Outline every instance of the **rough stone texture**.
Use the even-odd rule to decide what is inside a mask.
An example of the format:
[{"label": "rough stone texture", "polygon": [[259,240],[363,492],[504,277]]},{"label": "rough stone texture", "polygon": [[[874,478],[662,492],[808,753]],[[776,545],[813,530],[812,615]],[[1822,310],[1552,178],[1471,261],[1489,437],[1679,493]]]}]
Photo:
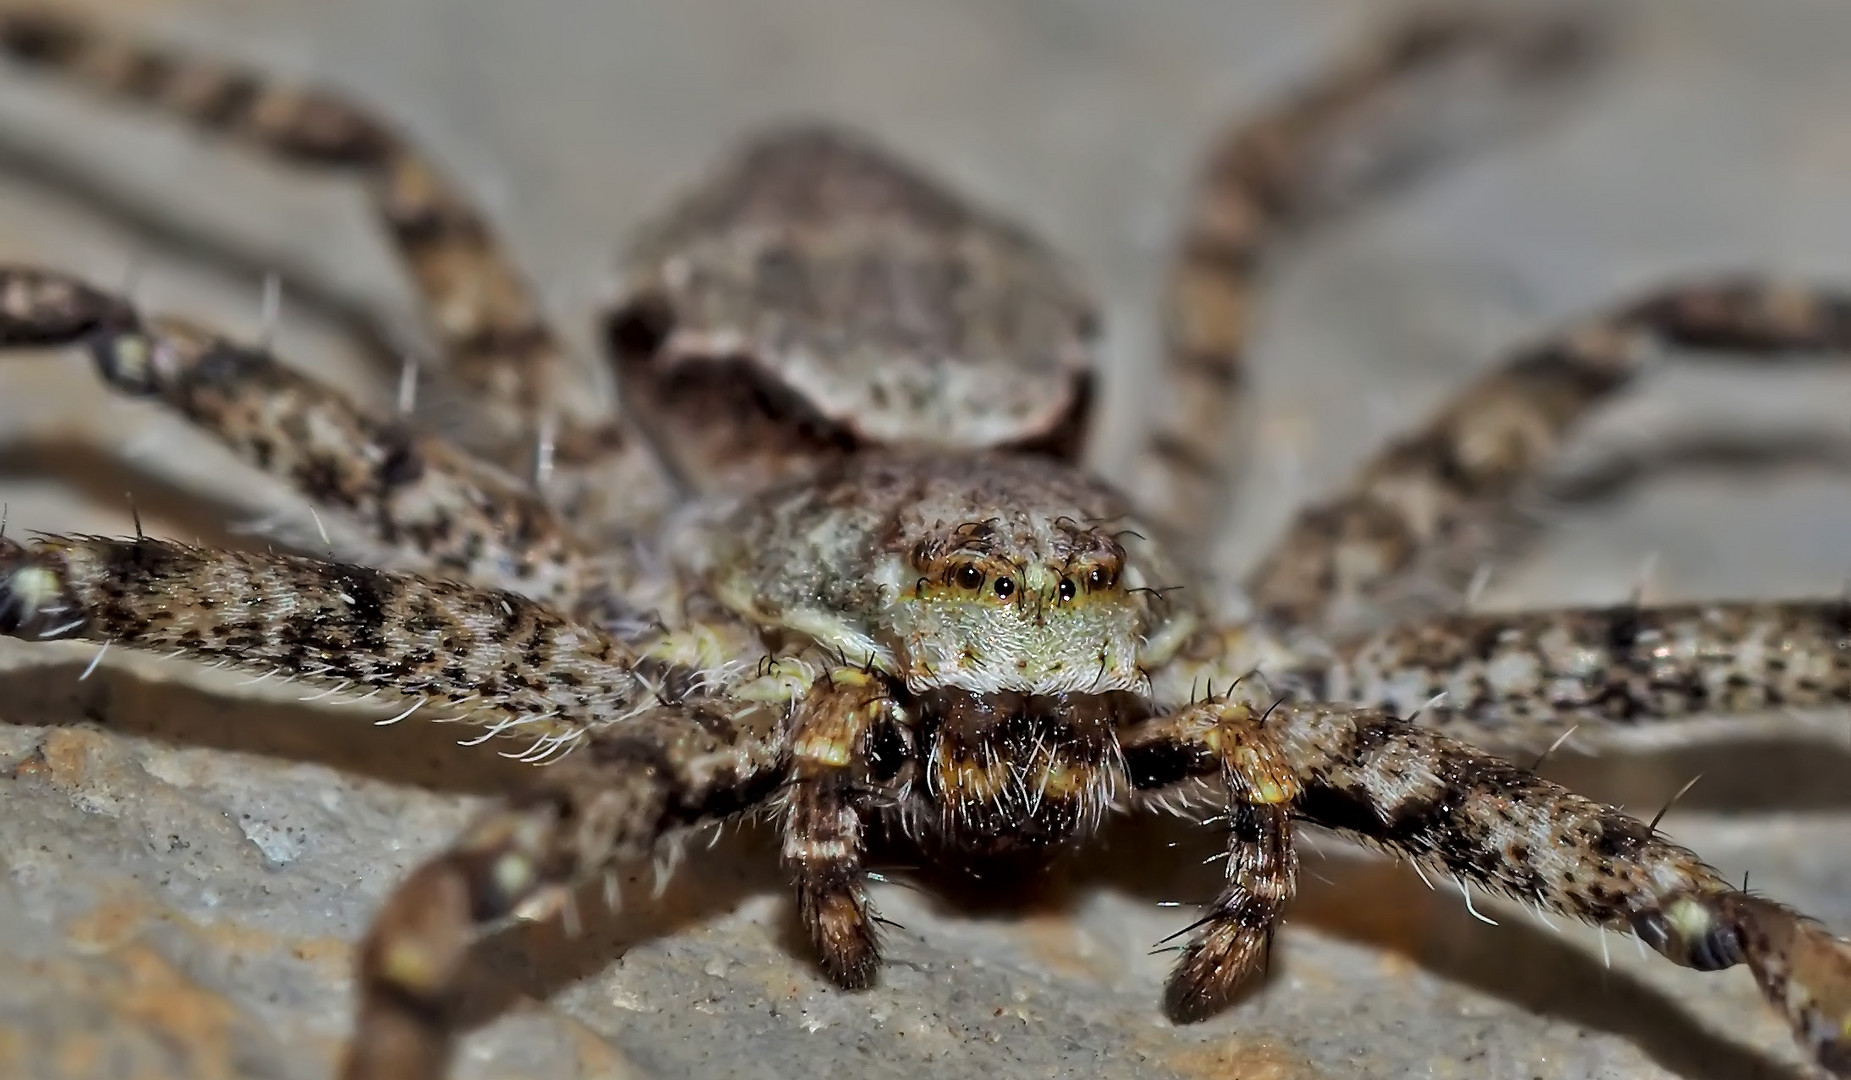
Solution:
[{"label": "rough stone texture", "polygon": [[[733,836],[689,858],[657,901],[643,872],[623,918],[586,911],[587,935],[516,934],[490,953],[512,987],[462,1061],[469,1077],[1128,1076],[1277,1080],[1363,1076],[1798,1078],[1792,1053],[1743,973],[1698,976],[1643,958],[1625,941],[1561,929],[1480,899],[1477,922],[1456,893],[1333,843],[1312,859],[1268,986],[1219,1021],[1178,1031],[1155,1008],[1167,957],[1146,954],[1215,889],[1205,837],[1155,825],[1123,828],[1037,896],[987,906],[891,884],[877,898],[898,923],[883,985],[861,996],[829,990],[805,962],[762,836]],[[897,0],[590,2],[583,0],[112,0],[103,10],[161,33],[353,88],[405,120],[489,201],[574,332],[582,335],[618,237],[740,128],[770,116],[819,113],[863,122],[1061,241],[1109,304],[1118,389],[1148,352],[1163,241],[1199,143],[1221,118],[1308,69],[1365,25],[1370,0],[904,2]],[[175,666],[119,656],[83,682],[89,652],[7,645],[0,665],[0,1072],[7,1076],[325,1076],[348,1017],[347,948],[394,879],[446,837],[513,764],[453,746],[454,731],[407,723],[390,729]],[[1245,563],[1298,500],[1323,489],[1502,346],[1612,295],[1682,271],[1741,266],[1851,279],[1850,9],[1834,0],[1656,0],[1637,6],[1631,50],[1567,119],[1317,239],[1278,276],[1257,355],[1277,452],[1256,462],[1225,555]],[[111,281],[134,269],[140,297],[256,332],[260,275],[281,270],[295,296],[278,338],[292,358],[384,397],[390,378],[364,363],[330,311],[358,307],[404,324],[407,294],[348,190],[289,179],[164,128],[9,76],[0,81],[0,258],[43,260]],[[1844,578],[1851,381],[1818,373],[1752,378],[1671,376],[1608,416],[1587,447],[1642,448],[1709,430],[1825,443],[1811,466],[1679,470],[1564,512],[1548,542],[1494,580],[1494,603],[1604,602],[1627,594],[1651,554],[1650,598],[1836,591]],[[127,529],[126,490],[151,531],[220,542],[263,507],[222,456],[151,408],[109,398],[72,356],[7,360],[0,392],[0,491],[14,528]],[[1562,756],[1554,768],[1588,791],[1650,812],[1694,772],[1705,774],[1666,825],[1729,872],[1851,929],[1851,838],[1844,715],[1779,722],[1750,747]],[[1122,441],[1133,403],[1113,398],[1110,437]]]}]

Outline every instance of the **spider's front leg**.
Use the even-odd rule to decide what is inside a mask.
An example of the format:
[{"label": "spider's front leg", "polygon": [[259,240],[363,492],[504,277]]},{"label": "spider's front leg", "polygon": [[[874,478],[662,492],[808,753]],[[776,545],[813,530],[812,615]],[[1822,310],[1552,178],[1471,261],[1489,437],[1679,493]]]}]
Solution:
[{"label": "spider's front leg", "polygon": [[483,935],[511,918],[544,918],[563,908],[574,888],[618,866],[649,858],[659,841],[682,829],[753,809],[776,792],[786,776],[785,736],[778,711],[714,698],[655,709],[595,734],[578,753],[542,773],[537,786],[483,817],[444,852],[415,871],[389,898],[360,950],[358,1020],[341,1075],[347,1080],[443,1080],[460,1030],[458,1013],[470,947]]},{"label": "spider's front leg", "polygon": [[[1633,934],[1676,964],[1707,972],[1747,963],[1768,1001],[1789,1020],[1798,1039],[1814,1059],[1836,1075],[1851,1076],[1851,944],[1789,908],[1736,889],[1693,853],[1662,838],[1646,823],[1580,796],[1493,755],[1386,713],[1344,705],[1285,702],[1254,719],[1267,741],[1283,752],[1298,790],[1292,807],[1303,819],[1370,842],[1484,887],[1609,930]],[[1213,776],[1224,766],[1206,754],[1187,752],[1177,739],[1127,740],[1127,765],[1146,788]]]},{"label": "spider's front leg", "polygon": [[199,549],[159,539],[51,538],[27,545],[0,537],[0,634],[29,640],[82,639],[299,679],[341,690],[444,703],[439,710],[499,730],[514,728],[555,749],[596,729],[625,719],[652,704],[663,665],[593,626],[573,621],[519,594],[294,556]]},{"label": "spider's front leg", "polygon": [[1676,284],[1577,323],[1517,352],[1506,363],[1462,390],[1419,432],[1396,442],[1370,460],[1342,494],[1304,510],[1247,581],[1256,608],[1283,627],[1317,627],[1362,615],[1393,614],[1399,593],[1431,576],[1447,587],[1463,583],[1522,521],[1516,503],[1555,462],[1571,430],[1649,370],[1667,348],[1701,358],[1743,356],[1760,363],[1843,361],[1851,351],[1851,291],[1742,277]]},{"label": "spider's front leg", "polygon": [[257,72],[113,35],[56,5],[0,9],[0,55],[115,98],[149,106],[291,165],[344,170],[362,178],[382,224],[410,272],[443,355],[484,424],[484,450],[515,473],[541,472],[556,504],[610,516],[659,509],[671,495],[667,479],[648,445],[632,425],[574,383],[572,358],[547,322],[539,299],[484,215],[435,163],[388,124],[327,91],[274,84]]}]

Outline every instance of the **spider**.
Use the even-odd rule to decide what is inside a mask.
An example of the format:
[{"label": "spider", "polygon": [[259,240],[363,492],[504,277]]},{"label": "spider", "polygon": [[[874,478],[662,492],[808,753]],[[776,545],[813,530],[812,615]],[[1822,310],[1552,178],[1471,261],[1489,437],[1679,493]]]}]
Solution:
[{"label": "spider", "polygon": [[1082,471],[1098,317],[1067,269],[1032,235],[964,201],[865,136],[813,125],[752,140],[646,231],[602,330],[627,408],[606,414],[566,390],[569,359],[484,218],[399,134],[341,99],[127,40],[52,10],[0,9],[0,50],[17,62],[165,111],[255,150],[360,176],[423,297],[451,375],[481,401],[471,450],[367,409],[254,348],[46,267],[0,266],[0,346],[81,346],[112,388],[164,402],[314,505],[361,560],[203,549],[147,536],[0,538],[0,633],[33,641],[74,638],[279,674],[477,724],[550,761],[393,892],[358,952],[358,1016],[342,1069],[353,1080],[446,1076],[464,1025],[460,999],[475,942],[511,920],[560,917],[573,891],[707,824],[755,814],[776,819],[798,910],[825,974],[846,989],[868,986],[880,967],[878,920],[865,897],[869,844],[885,830],[954,867],[1042,860],[1086,841],[1109,812],[1155,809],[1193,814],[1225,836],[1226,887],[1193,927],[1164,998],[1177,1022],[1213,1016],[1261,968],[1298,876],[1295,822],[1333,829],[1492,891],[1641,940],[1673,963],[1707,972],[1743,964],[1821,1068],[1851,1076],[1851,945],[1790,908],[1737,887],[1655,829],[1481,748],[1553,744],[1567,730],[1851,701],[1851,604],[1839,599],[1430,616],[1344,633],[1354,613],[1388,605],[1414,580],[1472,568],[1568,433],[1664,349],[1812,356],[1851,348],[1851,294],[1743,279],[1681,283],[1615,306],[1527,346],[1311,509],[1239,590],[1194,589],[1242,393],[1245,328],[1259,272],[1276,245],[1357,194],[1416,174],[1441,146],[1404,135],[1423,104],[1521,93],[1573,73],[1597,47],[1578,19],[1462,11],[1420,15],[1229,135],[1212,151],[1178,247],[1165,363],[1176,401],[1142,445],[1128,495]]}]

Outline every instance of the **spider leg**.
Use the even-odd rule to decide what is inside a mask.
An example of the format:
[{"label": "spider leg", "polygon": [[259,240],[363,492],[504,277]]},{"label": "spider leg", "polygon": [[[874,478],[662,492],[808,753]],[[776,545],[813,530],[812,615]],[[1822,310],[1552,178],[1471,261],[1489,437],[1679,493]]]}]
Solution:
[{"label": "spider leg", "polygon": [[1132,467],[1130,490],[1141,492],[1145,514],[1196,544],[1203,542],[1229,488],[1230,431],[1250,432],[1250,418],[1242,414],[1247,376],[1245,358],[1258,279],[1269,268],[1278,247],[1358,201],[1423,175],[1490,130],[1508,126],[1529,94],[1583,72],[1597,51],[1599,26],[1585,15],[1495,13],[1448,9],[1410,18],[1322,77],[1227,133],[1210,153],[1185,218],[1167,293],[1167,394]]},{"label": "spider leg", "polygon": [[[1834,937],[1815,921],[1777,903],[1739,891],[1691,852],[1664,839],[1643,822],[1582,797],[1491,754],[1381,711],[1320,703],[1284,703],[1268,712],[1264,731],[1284,749],[1300,789],[1293,808],[1303,818],[1448,872],[1460,879],[1599,927],[1633,935],[1678,965],[1709,972],[1747,962],[1767,1000],[1787,1018],[1808,1054],[1837,1076],[1851,1075],[1851,942]],[[1126,745],[1126,764],[1137,785],[1148,790],[1214,775],[1221,765],[1160,740],[1145,747]]]},{"label": "spider leg", "polygon": [[1247,581],[1256,607],[1281,625],[1315,627],[1346,617],[1348,609],[1392,606],[1394,591],[1430,574],[1461,583],[1519,520],[1515,503],[1554,462],[1571,428],[1647,371],[1666,347],[1766,363],[1841,359],[1851,347],[1851,290],[1779,284],[1743,277],[1678,284],[1580,322],[1516,353],[1506,363],[1461,391],[1422,430],[1393,444],[1372,459],[1341,495],[1304,510]]},{"label": "spider leg", "polygon": [[801,705],[791,748],[790,790],[787,802],[782,859],[797,893],[800,920],[809,932],[828,977],[847,989],[869,986],[881,961],[874,917],[865,895],[863,812],[870,786],[866,775],[870,734],[892,704],[882,681],[852,669],[838,669],[816,681]]},{"label": "spider leg", "polygon": [[294,489],[324,511],[348,554],[401,568],[513,589],[569,610],[612,601],[625,575],[616,555],[592,560],[551,509],[509,477],[446,443],[369,414],[355,403],[285,365],[263,349],[235,344],[199,326],[168,318],[146,318],[126,301],[52,270],[0,265],[0,349],[78,344],[90,353],[104,382],[127,395],[157,398],[215,437],[245,461]]},{"label": "spider leg", "polygon": [[85,20],[53,8],[15,8],[0,12],[0,54],[112,97],[148,106],[291,165],[345,170],[363,179],[379,218],[411,275],[443,354],[483,422],[484,451],[517,474],[540,475],[561,505],[572,506],[600,487],[628,498],[640,513],[658,507],[669,495],[666,478],[645,441],[611,409],[576,385],[572,359],[547,323],[539,300],[486,218],[433,162],[388,125],[337,96],[315,89],[271,85],[257,72],[112,36]]},{"label": "spider leg", "polygon": [[754,808],[776,792],[785,775],[785,743],[776,709],[747,709],[719,700],[653,709],[591,737],[581,753],[538,775],[535,786],[484,816],[445,851],[414,872],[388,898],[360,949],[358,1022],[343,1065],[344,1080],[441,1080],[446,1074],[462,1024],[459,1011],[471,945],[509,920],[548,918],[565,908],[573,889],[622,864],[649,858],[663,839],[680,830]]},{"label": "spider leg", "polygon": [[1410,622],[1344,647],[1311,679],[1313,695],[1392,709],[1479,745],[1539,748],[1575,724],[1596,735],[1605,727],[1653,724],[1698,716],[1744,714],[1783,708],[1814,708],[1851,701],[1851,601],[1835,599],[1611,607],[1486,614],[1452,614]]},{"label": "spider leg", "polygon": [[1139,724],[1120,740],[1124,764],[1132,789],[1151,803],[1168,796],[1187,804],[1203,792],[1178,791],[1184,779],[1219,779],[1228,833],[1227,884],[1204,917],[1188,930],[1200,929],[1176,965],[1166,991],[1165,1008],[1173,1020],[1188,1022],[1208,1018],[1227,1004],[1235,990],[1263,966],[1280,914],[1296,893],[1298,858],[1291,831],[1289,808],[1298,791],[1298,781],[1284,745],[1269,724],[1270,717],[1241,702],[1215,698]]},{"label": "spider leg", "polygon": [[575,622],[519,594],[294,556],[200,549],[162,540],[51,537],[26,545],[0,537],[0,634],[29,640],[82,639],[239,667],[319,684],[442,702],[460,719],[562,742],[632,716],[656,702],[649,677],[663,665],[591,625]]}]

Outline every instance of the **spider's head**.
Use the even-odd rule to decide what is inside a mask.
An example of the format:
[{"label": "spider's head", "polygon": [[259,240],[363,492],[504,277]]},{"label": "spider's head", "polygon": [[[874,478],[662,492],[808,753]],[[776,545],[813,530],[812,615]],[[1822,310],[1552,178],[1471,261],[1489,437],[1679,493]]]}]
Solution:
[{"label": "spider's head", "polygon": [[957,688],[981,693],[1066,694],[1142,689],[1139,652],[1151,624],[1151,593],[1114,531],[1065,518],[1016,513],[1013,517],[930,526],[896,544],[880,575],[885,594],[893,599],[886,621],[895,658],[910,689]]}]

